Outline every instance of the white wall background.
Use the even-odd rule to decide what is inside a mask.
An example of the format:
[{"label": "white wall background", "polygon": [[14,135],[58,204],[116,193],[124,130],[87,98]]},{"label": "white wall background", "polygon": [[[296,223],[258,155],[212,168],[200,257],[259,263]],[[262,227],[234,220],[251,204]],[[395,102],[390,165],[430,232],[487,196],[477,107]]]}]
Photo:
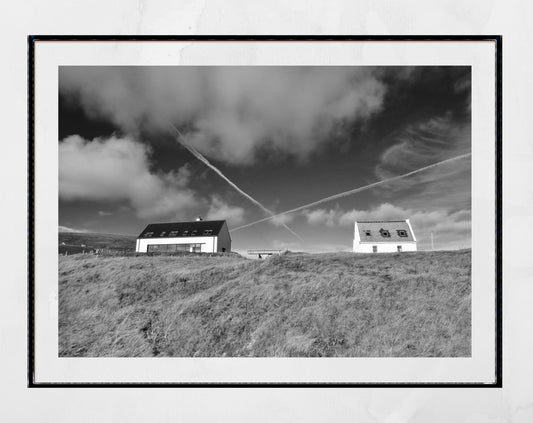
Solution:
[{"label": "white wall background", "polygon": [[198,237],[164,238],[143,238],[137,241],[137,251],[145,253],[147,250],[148,245],[176,244],[201,244],[201,252],[216,252],[217,249],[216,244],[216,237]]},{"label": "white wall background", "polygon": [[412,243],[367,243],[360,244],[354,241],[353,251],[357,253],[373,253],[373,246],[377,246],[377,253],[394,253],[398,252],[396,247],[401,246],[402,248],[402,252],[417,251],[416,243],[412,242]]},{"label": "white wall background", "polygon": [[[244,1],[220,1],[202,2],[166,0],[155,2],[97,1],[87,2],[71,1],[22,1],[3,5],[2,38],[3,65],[0,69],[3,85],[1,104],[4,155],[0,155],[0,167],[4,205],[1,209],[5,242],[0,247],[3,271],[0,301],[0,375],[0,420],[52,422],[208,421],[227,422],[243,421],[428,422],[533,422],[533,336],[533,293],[531,251],[522,248],[522,240],[533,238],[533,192],[524,181],[533,181],[533,145],[529,126],[533,93],[531,70],[533,63],[533,4],[527,1],[447,0],[436,2],[406,0],[401,2],[353,1],[292,1],[270,0],[259,3]],[[26,35],[35,34],[459,34],[504,34],[504,40],[504,348],[504,389],[118,389],[26,389],[26,382],[26,140]]]}]

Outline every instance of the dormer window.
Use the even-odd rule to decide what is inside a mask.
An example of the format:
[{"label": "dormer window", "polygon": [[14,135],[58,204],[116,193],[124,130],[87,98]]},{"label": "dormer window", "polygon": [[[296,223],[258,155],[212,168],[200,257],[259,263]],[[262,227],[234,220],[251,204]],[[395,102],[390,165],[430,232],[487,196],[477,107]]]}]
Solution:
[{"label": "dormer window", "polygon": [[197,230],[193,230],[191,234],[191,236],[196,236],[197,234]]},{"label": "dormer window", "polygon": [[161,237],[165,236],[166,232],[167,231],[163,231],[160,233],[160,237]]},{"label": "dormer window", "polygon": [[153,236],[153,232],[148,232],[146,233],[145,233],[144,237],[146,238],[151,237]]},{"label": "dormer window", "polygon": [[204,236],[211,236],[213,232],[212,230],[205,230],[203,233]]},{"label": "dormer window", "polygon": [[408,235],[406,230],[397,230],[397,233],[399,237],[407,237]]},{"label": "dormer window", "polygon": [[392,235],[390,235],[390,231],[384,229],[380,229],[380,233],[382,237],[387,238],[388,238]]},{"label": "dormer window", "polygon": [[182,236],[188,236],[189,231],[188,230],[184,230],[182,234]]},{"label": "dormer window", "polygon": [[172,231],[169,233],[169,237],[176,237],[178,235],[178,231]]},{"label": "dormer window", "polygon": [[371,236],[371,230],[365,230],[363,231],[365,236]]}]

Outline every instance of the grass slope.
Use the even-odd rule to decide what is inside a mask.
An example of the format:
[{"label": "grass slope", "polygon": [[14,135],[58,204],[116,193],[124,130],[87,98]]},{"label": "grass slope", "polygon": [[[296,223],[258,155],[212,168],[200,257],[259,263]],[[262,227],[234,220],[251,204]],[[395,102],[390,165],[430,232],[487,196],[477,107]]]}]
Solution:
[{"label": "grass slope", "polygon": [[347,253],[325,254],[287,254],[266,260],[249,261],[237,255],[192,256],[115,257],[75,256],[59,257],[59,356],[303,356],[398,357],[471,356],[471,286],[470,281],[471,255],[469,250],[449,252],[356,255]]},{"label": "grass slope", "polygon": [[128,250],[135,251],[136,236],[113,234],[92,233],[70,232],[59,232],[58,236],[59,238],[59,244],[64,243],[70,246],[79,246],[83,244],[87,246],[87,249],[96,249],[107,248],[123,250]]}]

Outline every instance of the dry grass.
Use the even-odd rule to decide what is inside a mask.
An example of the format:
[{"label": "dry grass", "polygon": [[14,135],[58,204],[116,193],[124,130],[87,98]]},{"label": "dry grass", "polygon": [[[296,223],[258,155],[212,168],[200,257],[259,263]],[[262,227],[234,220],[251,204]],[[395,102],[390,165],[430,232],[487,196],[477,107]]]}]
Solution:
[{"label": "dry grass", "polygon": [[448,357],[471,356],[471,255],[469,250],[455,252],[411,253],[375,255],[333,254],[288,254],[261,261],[251,261],[235,255],[195,256],[113,257],[71,256],[59,258],[59,356],[184,356],[197,357],[220,356],[267,356],[420,357]]},{"label": "dry grass", "polygon": [[68,245],[79,245],[83,244],[86,245],[86,249],[109,248],[113,249],[135,251],[136,236],[112,234],[90,233],[68,232],[59,232],[58,235],[59,244],[64,243]]}]

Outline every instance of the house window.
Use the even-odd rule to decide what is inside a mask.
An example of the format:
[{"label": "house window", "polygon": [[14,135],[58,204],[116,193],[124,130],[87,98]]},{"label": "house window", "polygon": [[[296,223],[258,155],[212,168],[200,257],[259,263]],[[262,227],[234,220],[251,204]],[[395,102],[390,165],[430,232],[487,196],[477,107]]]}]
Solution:
[{"label": "house window", "polygon": [[384,229],[380,229],[380,233],[382,237],[389,238],[391,236],[389,231]]},{"label": "house window", "polygon": [[151,244],[147,246],[147,253],[165,253],[186,252],[194,252],[201,253],[201,244],[165,244],[153,245]]},{"label": "house window", "polygon": [[407,237],[408,235],[406,230],[397,230],[398,236],[401,237]]},{"label": "house window", "polygon": [[178,235],[178,231],[172,231],[169,233],[169,237],[176,237]]},{"label": "house window", "polygon": [[153,236],[153,232],[148,232],[146,233],[145,233],[144,237],[147,238],[151,237]]},{"label": "house window", "polygon": [[205,230],[203,233],[204,236],[211,236],[213,232],[212,230]]},{"label": "house window", "polygon": [[371,236],[371,230],[364,230],[365,237],[366,236]]},{"label": "house window", "polygon": [[402,247],[403,246],[399,245],[398,244],[397,249],[398,252],[402,252]]},{"label": "house window", "polygon": [[377,253],[377,245],[375,245],[371,248],[373,248],[373,253]]}]

